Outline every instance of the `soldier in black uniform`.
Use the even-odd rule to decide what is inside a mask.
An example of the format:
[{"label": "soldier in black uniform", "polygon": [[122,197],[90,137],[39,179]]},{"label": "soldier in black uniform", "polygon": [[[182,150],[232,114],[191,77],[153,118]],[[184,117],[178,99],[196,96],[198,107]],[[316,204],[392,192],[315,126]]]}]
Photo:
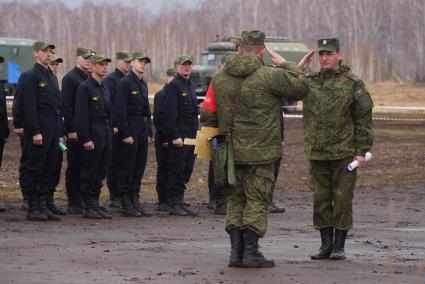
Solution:
[{"label": "soldier in black uniform", "polygon": [[142,78],[150,63],[150,58],[145,54],[141,52],[135,52],[131,64],[131,69],[130,73],[120,80],[117,90],[116,103],[114,111],[114,120],[118,128],[118,134],[121,140],[119,162],[117,170],[117,184],[121,199],[121,212],[123,216],[131,216],[135,217],[144,216],[152,216],[143,207],[139,200],[140,187],[147,160],[148,144],[152,144],[152,126],[148,95],[148,87],[146,83]]},{"label": "soldier in black uniform", "polygon": [[[118,134],[118,129],[114,121],[112,121],[113,129],[112,148],[112,152],[110,164],[107,174],[106,180],[109,191],[110,201],[109,207],[120,208],[119,193],[117,187],[117,169],[120,157],[120,152],[119,145],[121,144],[121,140]],[[116,66],[115,70],[106,77],[102,82],[104,84],[109,88],[111,99],[111,113],[113,113],[115,103],[116,91],[119,82],[129,71],[130,62],[131,62],[133,58],[132,53],[125,51],[118,51],[116,54]]]},{"label": "soldier in black uniform", "polygon": [[19,81],[23,99],[24,129],[23,152],[27,154],[26,161],[26,185],[29,195],[29,207],[27,217],[28,220],[44,221],[49,220],[60,220],[60,217],[52,213],[47,207],[47,201],[49,193],[49,175],[55,170],[61,122],[61,96],[56,78],[51,72],[48,66],[51,60],[52,51],[55,46],[44,41],[36,41],[33,45],[34,55],[36,62],[33,68],[23,73]]},{"label": "soldier in black uniform", "polygon": [[[3,153],[4,145],[7,141],[10,131],[8,125],[8,121],[6,105],[6,95],[4,87],[4,86],[0,81],[0,168],[1,168]],[[0,212],[6,211],[5,210],[5,206],[1,204],[0,205]],[[4,63],[4,58],[0,55],[0,63]]]},{"label": "soldier in black uniform", "polygon": [[169,186],[169,194],[171,202],[170,214],[182,216],[191,215],[196,215],[196,212],[188,207],[184,202],[184,195],[185,185],[190,179],[194,164],[195,158],[193,146],[184,145],[184,138],[195,138],[198,127],[198,120],[197,99],[193,84],[189,77],[192,70],[192,64],[193,60],[191,56],[183,55],[176,58],[176,62],[177,76],[165,88],[165,98],[166,120],[170,159],[170,166],[168,178]]},{"label": "soldier in black uniform", "polygon": [[88,78],[88,74],[91,64],[89,58],[96,53],[92,49],[86,48],[77,48],[76,55],[77,55],[75,68],[67,73],[62,80],[63,107],[65,130],[67,138],[67,146],[68,150],[67,155],[67,167],[65,175],[65,185],[68,198],[68,214],[82,214],[82,210],[80,184],[80,144],[75,127],[75,109],[79,107],[75,102],[76,91],[80,84]]},{"label": "soldier in black uniform", "polygon": [[109,219],[113,217],[99,204],[99,198],[102,186],[103,179],[105,178],[111,153],[111,147],[112,128],[110,118],[110,99],[109,88],[101,83],[107,72],[108,64],[112,60],[102,54],[97,54],[90,57],[92,73],[90,78],[85,81],[78,87],[76,97],[75,106],[75,129],[81,144],[80,153],[81,164],[80,169],[80,188],[82,195],[85,208],[83,217],[91,219]]},{"label": "soldier in black uniform", "polygon": [[170,210],[170,198],[168,194],[168,182],[169,160],[168,138],[167,135],[165,117],[166,111],[164,107],[165,93],[165,87],[170,81],[174,79],[177,73],[174,67],[167,70],[166,84],[163,89],[156,93],[154,99],[154,104],[153,123],[155,127],[155,135],[154,142],[157,165],[157,170],[156,189],[158,197],[158,203],[157,210],[167,212]]}]

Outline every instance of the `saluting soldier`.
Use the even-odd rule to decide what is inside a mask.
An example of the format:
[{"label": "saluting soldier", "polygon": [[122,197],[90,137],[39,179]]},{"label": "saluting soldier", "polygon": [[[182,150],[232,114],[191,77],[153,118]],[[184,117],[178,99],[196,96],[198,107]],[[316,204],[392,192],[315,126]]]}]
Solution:
[{"label": "saluting soldier", "polygon": [[170,167],[168,177],[168,181],[169,185],[168,189],[171,202],[170,214],[179,216],[196,215],[196,212],[184,203],[184,198],[185,184],[189,182],[193,169],[195,159],[194,150],[194,146],[184,145],[184,138],[195,138],[198,127],[198,119],[197,100],[193,82],[189,79],[192,69],[193,57],[186,55],[181,55],[175,61],[176,65],[177,75],[165,88],[165,98],[166,120],[170,159]]},{"label": "saluting soldier", "polygon": [[[354,160],[358,161],[360,167],[364,166],[366,153],[373,145],[373,134],[372,113],[373,103],[369,93],[361,79],[351,71],[349,66],[343,62],[339,39],[335,38],[324,38],[318,40],[319,63],[321,67],[320,71],[308,75],[309,81],[309,88],[308,95],[303,101],[303,111],[305,142],[305,155],[310,162],[309,173],[309,186],[313,194],[313,219],[314,227],[320,231],[322,243],[318,253],[310,257],[315,260],[328,258],[338,260],[345,259],[345,241],[348,231],[353,227],[352,207],[357,171],[348,171],[346,166]],[[300,67],[305,69],[311,60],[300,63]]]},{"label": "saluting soldier", "polygon": [[[113,129],[112,148],[112,152],[110,164],[107,174],[106,180],[109,191],[109,195],[110,199],[109,207],[120,208],[120,203],[119,192],[117,186],[117,169],[120,157],[120,148],[121,140],[118,134],[118,130],[116,124],[112,120]],[[115,70],[106,77],[102,82],[109,88],[111,99],[111,110],[112,114],[115,106],[116,90],[119,82],[123,77],[129,73],[129,69],[130,63],[133,59],[132,53],[125,51],[118,51],[116,54],[116,65]]]},{"label": "saluting soldier", "polygon": [[67,212],[70,214],[82,214],[82,210],[80,184],[80,144],[75,127],[75,111],[79,106],[75,104],[76,98],[76,93],[77,89],[82,82],[88,79],[91,63],[89,58],[96,53],[92,49],[79,47],[76,51],[76,63],[75,68],[67,73],[62,80],[63,107],[65,131],[67,138],[67,162],[68,160],[65,176],[65,184],[68,200],[68,207]]},{"label": "saluting soldier", "polygon": [[19,82],[18,89],[22,90],[24,126],[23,152],[28,155],[25,159],[27,160],[26,171],[27,184],[26,184],[29,194],[29,205],[27,217],[28,220],[44,221],[49,220],[60,220],[60,217],[54,214],[47,208],[47,204],[49,192],[49,175],[55,171],[58,150],[59,136],[62,116],[61,113],[61,96],[56,78],[52,73],[48,66],[51,60],[52,51],[55,47],[54,45],[44,41],[36,41],[33,45],[34,55],[36,63],[33,68],[23,73]]},{"label": "saluting soldier", "polygon": [[135,217],[144,216],[152,216],[144,208],[139,199],[141,181],[145,170],[147,159],[148,144],[152,144],[152,130],[151,115],[148,96],[148,87],[143,77],[151,62],[149,56],[141,52],[134,52],[131,64],[131,71],[118,84],[114,119],[118,129],[118,134],[121,140],[119,164],[117,171],[117,184],[121,197],[121,212],[123,216],[131,216]]},{"label": "saluting soldier", "polygon": [[81,144],[80,153],[81,162],[80,173],[80,187],[85,207],[83,217],[91,219],[109,219],[113,217],[99,204],[99,198],[101,191],[103,179],[105,178],[111,153],[111,144],[112,130],[110,116],[110,97],[109,88],[102,84],[102,80],[106,76],[108,65],[111,59],[102,54],[96,54],[90,57],[92,71],[91,76],[78,87],[75,102],[75,128],[79,140]]},{"label": "saluting soldier", "polygon": [[170,199],[168,189],[169,154],[169,149],[166,123],[165,119],[166,111],[164,104],[165,98],[165,87],[170,81],[174,79],[177,73],[175,68],[169,68],[166,73],[167,76],[165,80],[166,82],[165,86],[158,92],[154,95],[154,103],[153,122],[155,129],[155,136],[154,143],[156,156],[157,166],[156,191],[157,191],[158,201],[157,210],[160,211],[169,212],[170,208]]},{"label": "saluting soldier", "polygon": [[[10,131],[8,125],[8,120],[6,104],[6,95],[3,83],[0,82],[0,167],[1,169],[3,153],[4,146],[7,141]],[[0,212],[6,211],[5,210],[5,206],[1,204],[0,205]],[[0,64],[4,62],[4,58],[0,55]]]}]

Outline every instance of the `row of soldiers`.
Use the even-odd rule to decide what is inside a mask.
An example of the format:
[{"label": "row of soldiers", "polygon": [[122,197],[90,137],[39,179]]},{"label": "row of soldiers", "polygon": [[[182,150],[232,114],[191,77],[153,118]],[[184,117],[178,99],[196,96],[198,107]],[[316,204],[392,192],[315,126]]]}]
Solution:
[{"label": "row of soldiers", "polygon": [[[193,57],[185,55],[177,56],[175,67],[167,70],[167,85],[155,95],[154,123],[156,130],[154,140],[148,94],[148,87],[143,77],[151,62],[149,56],[142,52],[120,51],[116,53],[116,68],[111,74],[107,75],[110,58],[89,48],[76,48],[76,66],[63,77],[59,85],[56,66],[64,61],[54,53],[55,46],[45,41],[38,41],[33,44],[35,66],[20,76],[13,104],[13,122],[16,134],[20,137],[22,153],[19,172],[21,190],[27,205],[27,220],[60,220],[60,215],[71,214],[82,214],[87,219],[108,219],[113,216],[98,201],[105,176],[110,193],[110,207],[119,207],[122,215],[132,217],[151,216],[140,201],[140,188],[147,161],[148,145],[155,142],[158,170],[157,180],[158,210],[181,216],[196,215],[196,211],[184,201],[184,191],[192,173],[195,158],[192,146],[183,145],[184,138],[195,137],[198,126],[197,100],[193,85],[189,78],[192,68]],[[65,186],[68,199],[67,213],[54,204],[54,193],[60,178],[64,144],[67,148],[67,167],[65,175]]]}]

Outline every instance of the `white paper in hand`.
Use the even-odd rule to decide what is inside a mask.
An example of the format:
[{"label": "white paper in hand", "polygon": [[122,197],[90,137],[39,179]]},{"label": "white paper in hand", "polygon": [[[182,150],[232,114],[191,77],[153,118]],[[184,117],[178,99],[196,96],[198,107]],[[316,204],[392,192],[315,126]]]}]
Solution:
[{"label": "white paper in hand", "polygon": [[[350,171],[352,171],[358,167],[358,162],[356,161],[354,161],[348,165],[347,168]],[[367,162],[371,160],[372,158],[372,154],[370,152],[366,152],[365,157],[365,161]]]}]

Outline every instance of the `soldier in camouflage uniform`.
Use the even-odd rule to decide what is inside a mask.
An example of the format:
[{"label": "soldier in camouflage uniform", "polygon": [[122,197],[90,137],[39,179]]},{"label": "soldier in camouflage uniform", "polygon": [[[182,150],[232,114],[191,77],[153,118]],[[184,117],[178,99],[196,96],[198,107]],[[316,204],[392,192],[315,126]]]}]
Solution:
[{"label": "soldier in camouflage uniform", "polygon": [[[353,192],[356,181],[356,170],[349,172],[346,166],[356,159],[361,167],[365,162],[365,154],[373,145],[372,113],[373,103],[369,94],[360,78],[350,71],[350,67],[343,63],[338,39],[334,38],[318,39],[319,60],[321,67],[320,71],[308,75],[309,81],[309,89],[308,96],[303,100],[304,116],[305,148],[306,157],[310,160],[309,181],[309,187],[313,193],[314,205],[314,213],[313,220],[315,228],[320,230],[322,245],[317,254],[311,256],[312,259],[345,259],[344,245],[348,230],[352,228],[352,206]],[[300,62],[300,68],[305,69],[309,62]]]},{"label": "soldier in camouflage uniform", "polygon": [[282,151],[279,112],[282,98],[303,98],[307,91],[307,82],[302,70],[292,63],[284,61],[276,52],[274,56],[283,62],[278,67],[265,66],[262,60],[265,51],[264,44],[265,34],[259,31],[242,32],[241,43],[237,55],[228,57],[225,67],[214,76],[201,111],[201,122],[205,126],[218,127],[221,134],[231,132],[236,175],[236,185],[226,187],[227,196],[227,204],[226,229],[230,236],[231,244],[231,253],[229,266],[238,267],[274,267],[274,261],[266,259],[258,249],[258,239],[264,236],[267,228],[267,218],[272,196],[274,181],[274,162],[279,159]]}]

